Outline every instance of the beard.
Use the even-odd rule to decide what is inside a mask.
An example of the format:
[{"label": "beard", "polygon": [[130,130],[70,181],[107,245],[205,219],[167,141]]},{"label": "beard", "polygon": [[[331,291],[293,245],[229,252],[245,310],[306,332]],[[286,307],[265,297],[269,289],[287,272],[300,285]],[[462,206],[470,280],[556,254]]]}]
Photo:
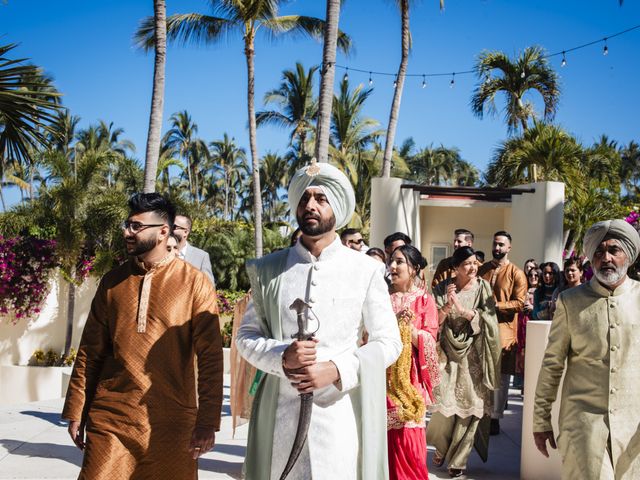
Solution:
[{"label": "beard", "polygon": [[492,255],[494,259],[499,260],[503,259],[507,254],[507,252],[502,252],[492,251]]},{"label": "beard", "polygon": [[627,260],[622,266],[618,267],[611,265],[615,270],[603,270],[603,266],[598,270],[594,268],[596,279],[601,283],[606,286],[612,286],[618,283],[622,279],[626,276],[628,269],[631,263]]},{"label": "beard", "polygon": [[[331,217],[327,219],[323,219],[321,216],[312,214],[305,214],[302,216],[297,216],[297,221],[302,233],[308,236],[319,236],[331,231],[335,228],[336,222],[335,215],[332,213]],[[310,219],[314,219],[318,223],[310,224],[305,222]]]},{"label": "beard", "polygon": [[132,245],[132,250],[128,251],[129,255],[138,256],[148,252],[153,249],[156,245],[156,239],[154,238],[143,240],[137,240],[135,244]]}]

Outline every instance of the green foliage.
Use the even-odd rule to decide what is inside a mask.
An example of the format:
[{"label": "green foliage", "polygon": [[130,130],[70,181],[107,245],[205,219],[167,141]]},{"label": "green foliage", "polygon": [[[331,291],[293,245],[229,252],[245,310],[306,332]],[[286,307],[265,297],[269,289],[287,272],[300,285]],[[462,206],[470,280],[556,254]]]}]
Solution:
[{"label": "green foliage", "polygon": [[[213,272],[216,279],[216,284],[220,289],[241,290],[248,290],[250,287],[244,264],[247,259],[253,257],[254,248],[253,237],[253,226],[243,222],[231,222],[213,218],[194,220],[190,241],[195,245],[205,250],[210,254]],[[264,228],[264,238],[265,254],[288,245],[288,239],[281,236],[277,229]]]},{"label": "green foliage", "polygon": [[29,361],[29,365],[46,367],[55,366],[72,366],[77,356],[77,352],[75,349],[71,348],[67,356],[63,357],[57,352],[52,349],[48,349],[46,352],[42,349],[36,349],[33,353]]},{"label": "green foliage", "polygon": [[222,340],[222,347],[227,348],[231,347],[232,336],[233,326],[233,321],[231,320],[224,324],[224,325],[221,330]]}]

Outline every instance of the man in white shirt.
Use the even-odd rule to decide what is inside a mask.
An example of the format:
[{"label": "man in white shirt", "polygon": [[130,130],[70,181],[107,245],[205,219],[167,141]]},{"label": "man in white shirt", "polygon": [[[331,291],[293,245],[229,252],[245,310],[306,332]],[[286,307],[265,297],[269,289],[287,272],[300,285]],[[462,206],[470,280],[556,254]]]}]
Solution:
[{"label": "man in white shirt", "polygon": [[207,275],[215,287],[215,281],[211,265],[210,257],[208,253],[188,243],[188,238],[191,231],[192,221],[187,215],[176,215],[173,228],[173,232],[179,241],[178,248],[178,256],[198,269]]},{"label": "man in white shirt", "polygon": [[[326,163],[313,163],[295,173],[291,183],[288,197],[302,232],[300,240],[292,247],[247,263],[247,270],[251,280],[253,300],[249,305],[236,339],[241,355],[263,372],[254,400],[245,463],[245,477],[254,480],[279,479],[289,458],[298,424],[300,393],[313,393],[313,405],[306,443],[288,479],[358,479],[385,478],[387,469],[385,375],[386,368],[396,360],[402,348],[397,325],[383,277],[383,264],[343,246],[335,230],[347,224],[353,213],[355,202],[353,190],[346,176],[336,168]],[[299,298],[309,305],[304,314],[309,330],[316,330],[312,341],[291,341],[298,329],[296,313],[290,307]],[[362,346],[362,331],[368,331],[368,342]]]}]

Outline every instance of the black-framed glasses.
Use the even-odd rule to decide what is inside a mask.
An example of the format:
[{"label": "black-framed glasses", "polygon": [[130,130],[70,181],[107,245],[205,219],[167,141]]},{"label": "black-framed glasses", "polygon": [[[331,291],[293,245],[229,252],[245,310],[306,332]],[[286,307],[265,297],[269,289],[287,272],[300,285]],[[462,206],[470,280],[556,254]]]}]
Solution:
[{"label": "black-framed glasses", "polygon": [[122,230],[128,231],[135,234],[147,228],[154,227],[160,227],[166,224],[144,224],[140,222],[127,220],[122,222],[121,226]]},{"label": "black-framed glasses", "polygon": [[187,227],[179,226],[181,225],[174,224],[173,226],[173,230],[182,230],[187,231],[188,229]]}]

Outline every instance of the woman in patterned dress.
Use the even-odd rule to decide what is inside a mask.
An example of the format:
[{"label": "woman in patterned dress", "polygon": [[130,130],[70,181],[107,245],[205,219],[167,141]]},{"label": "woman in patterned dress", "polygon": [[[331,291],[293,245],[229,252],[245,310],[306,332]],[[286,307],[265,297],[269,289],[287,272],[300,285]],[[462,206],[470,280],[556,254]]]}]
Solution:
[{"label": "woman in patterned dress", "polygon": [[389,261],[391,303],[397,318],[403,345],[403,349],[396,363],[387,369],[387,421],[389,472],[391,480],[428,480],[425,429],[425,420],[426,408],[432,401],[432,388],[439,383],[439,373],[436,346],[438,327],[437,312],[434,298],[422,288],[419,273],[426,265],[426,261],[415,247],[405,244],[394,251]]},{"label": "woman in patterned dress", "polygon": [[428,428],[427,441],[437,449],[432,462],[437,467],[447,461],[450,477],[458,477],[464,473],[468,458],[475,443],[482,458],[486,459],[488,443],[488,428],[478,429],[481,419],[489,417],[492,408],[493,390],[499,388],[501,347],[494,300],[489,283],[477,276],[477,264],[474,250],[469,247],[460,247],[453,253],[452,263],[457,272],[455,278],[443,282],[436,287],[435,294],[440,330],[438,350],[441,379],[439,386],[434,389],[435,404],[428,408],[433,413]]}]

